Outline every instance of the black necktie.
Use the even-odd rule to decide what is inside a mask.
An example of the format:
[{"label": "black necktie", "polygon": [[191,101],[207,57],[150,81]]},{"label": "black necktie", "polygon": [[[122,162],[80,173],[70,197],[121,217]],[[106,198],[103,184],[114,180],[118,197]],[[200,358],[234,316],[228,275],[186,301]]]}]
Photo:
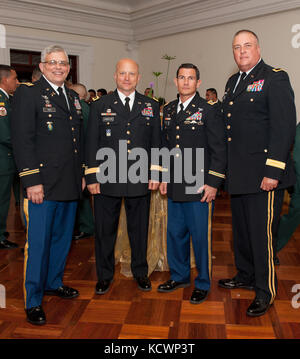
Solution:
[{"label": "black necktie", "polygon": [[180,105],[180,110],[177,114],[177,116],[179,116],[183,114],[184,108],[183,104],[181,102]]},{"label": "black necktie", "polygon": [[234,92],[236,93],[242,88],[244,84],[244,80],[247,75],[247,73],[245,72],[243,72],[240,77],[239,83],[238,84]]},{"label": "black necktie", "polygon": [[61,87],[57,87],[59,88],[57,89],[59,93],[59,98],[60,98],[62,103],[66,106],[67,110],[69,108],[67,103],[66,98],[63,92],[63,89]]},{"label": "black necktie", "polygon": [[127,114],[129,115],[130,113],[130,108],[129,103],[130,99],[131,98],[127,97],[125,99],[125,109]]}]

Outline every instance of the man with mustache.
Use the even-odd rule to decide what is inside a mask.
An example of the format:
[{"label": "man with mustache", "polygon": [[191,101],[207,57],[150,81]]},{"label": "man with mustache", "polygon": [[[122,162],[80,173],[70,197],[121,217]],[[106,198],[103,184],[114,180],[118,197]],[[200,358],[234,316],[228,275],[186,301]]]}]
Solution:
[{"label": "man with mustache", "polygon": [[68,299],[75,298],[80,294],[77,290],[64,285],[62,280],[66,261],[72,239],[77,203],[84,185],[81,146],[81,109],[78,95],[64,86],[64,82],[70,70],[68,56],[62,47],[55,45],[46,47],[42,52],[40,67],[43,76],[33,84],[29,83],[21,85],[14,96],[12,118],[12,139],[16,162],[25,194],[24,205],[24,211],[26,219],[27,239],[24,251],[24,296],[27,319],[31,324],[41,325],[46,323],[46,317],[42,307],[43,294],[53,295]]}]

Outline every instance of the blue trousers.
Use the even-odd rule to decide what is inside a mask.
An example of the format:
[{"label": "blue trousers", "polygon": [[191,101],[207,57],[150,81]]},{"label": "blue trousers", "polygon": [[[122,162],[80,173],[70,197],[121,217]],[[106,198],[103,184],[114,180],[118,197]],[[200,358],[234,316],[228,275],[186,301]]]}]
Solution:
[{"label": "blue trousers", "polygon": [[191,202],[175,202],[168,198],[168,213],[167,236],[167,254],[168,262],[171,274],[171,279],[178,282],[190,282],[190,237],[192,241],[198,275],[195,279],[195,286],[197,289],[210,290],[210,284],[212,268],[211,255],[211,238],[212,230],[211,226],[213,213],[214,203],[203,203],[199,201]]},{"label": "blue trousers", "polygon": [[77,205],[77,201],[62,202],[54,201],[45,201],[41,204],[35,204],[24,198],[24,209],[25,221],[27,233],[24,251],[24,293],[25,309],[41,305],[44,290],[54,290],[61,286],[66,260],[71,244]]}]

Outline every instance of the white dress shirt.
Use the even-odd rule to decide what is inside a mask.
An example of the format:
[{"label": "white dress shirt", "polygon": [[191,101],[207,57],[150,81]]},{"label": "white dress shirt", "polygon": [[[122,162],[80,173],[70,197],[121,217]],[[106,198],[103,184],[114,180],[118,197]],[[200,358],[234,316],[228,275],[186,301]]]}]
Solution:
[{"label": "white dress shirt", "polygon": [[[244,79],[245,79],[252,70],[260,63],[261,59],[262,58],[260,58],[256,65],[246,72],[246,75]],[[241,77],[241,76],[243,73],[244,72],[240,71],[240,75],[238,79],[234,88],[233,94],[235,92],[236,88],[240,81]]]},{"label": "white dress shirt", "polygon": [[125,98],[128,97],[129,97],[130,101],[129,99],[129,105],[131,111],[134,103],[135,97],[135,91],[133,92],[128,96],[124,95],[123,93],[118,90],[117,90],[119,97],[125,107]]},{"label": "white dress shirt", "polygon": [[65,85],[63,84],[60,86],[58,86],[51,82],[43,75],[43,76],[46,80],[48,82],[58,95],[59,95],[59,93],[58,88],[61,87],[63,91],[63,93],[65,96],[68,107],[70,109],[69,103],[67,95],[65,88]]},{"label": "white dress shirt", "polygon": [[180,98],[179,99],[179,100],[177,108],[177,113],[181,110],[180,106],[181,102],[183,105],[183,110],[185,110],[193,99],[195,95],[195,94],[187,100],[186,100],[183,104]]}]

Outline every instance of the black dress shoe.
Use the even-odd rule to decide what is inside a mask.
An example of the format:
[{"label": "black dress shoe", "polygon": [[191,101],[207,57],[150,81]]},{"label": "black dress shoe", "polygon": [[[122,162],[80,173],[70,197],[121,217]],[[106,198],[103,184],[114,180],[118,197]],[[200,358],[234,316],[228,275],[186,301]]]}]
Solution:
[{"label": "black dress shoe", "polygon": [[194,304],[198,304],[202,302],[206,299],[208,295],[208,291],[195,288],[192,293],[191,297],[190,298],[190,303]]},{"label": "black dress shoe", "polygon": [[177,282],[173,280],[169,280],[164,283],[158,286],[157,291],[160,292],[171,292],[175,290],[180,288],[184,288],[190,286],[190,283],[188,282]]},{"label": "black dress shoe", "polygon": [[44,325],[46,322],[46,317],[44,312],[41,306],[37,306],[25,310],[27,317],[27,321],[32,324],[37,325]]},{"label": "black dress shoe", "polygon": [[234,279],[223,279],[219,280],[218,284],[219,286],[220,287],[228,289],[243,289],[254,290],[254,287],[246,283],[239,281],[238,281],[233,278]]},{"label": "black dress shoe", "polygon": [[4,239],[0,241],[0,249],[11,249],[18,248],[18,245],[15,243],[11,242],[6,239]]},{"label": "black dress shoe", "polygon": [[151,291],[152,288],[151,283],[151,282],[148,276],[143,276],[145,277],[136,277],[135,280],[137,281],[138,287],[140,290],[145,291]]},{"label": "black dress shoe", "polygon": [[92,236],[94,235],[92,234],[87,233],[83,232],[81,232],[77,235],[74,235],[73,238],[73,240],[78,240],[91,237]]},{"label": "black dress shoe", "polygon": [[45,289],[44,294],[49,295],[58,296],[65,299],[71,299],[79,296],[79,292],[75,289],[66,286],[62,286],[54,290],[46,290]]},{"label": "black dress shoe", "polygon": [[96,294],[102,295],[103,294],[107,293],[110,287],[111,281],[107,280],[102,280],[97,282],[95,290]]},{"label": "black dress shoe", "polygon": [[251,304],[248,308],[246,312],[247,315],[253,317],[255,317],[260,316],[265,314],[271,305],[269,301],[268,303],[266,300],[255,297],[254,301]]}]

